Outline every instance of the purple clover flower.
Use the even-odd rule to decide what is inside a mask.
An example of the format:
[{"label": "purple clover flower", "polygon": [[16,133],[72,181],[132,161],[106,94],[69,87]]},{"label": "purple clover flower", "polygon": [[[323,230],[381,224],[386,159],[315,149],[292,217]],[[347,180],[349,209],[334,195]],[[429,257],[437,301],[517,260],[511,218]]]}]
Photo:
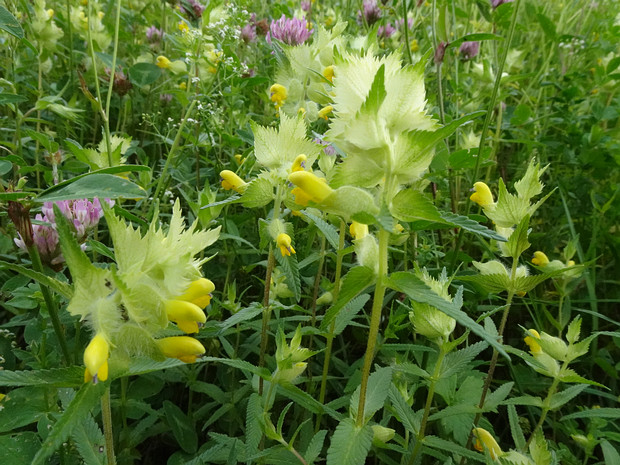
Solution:
[{"label": "purple clover flower", "polygon": [[192,8],[194,14],[197,18],[201,18],[203,13],[205,9],[205,6],[204,6],[196,0],[187,0],[187,2]]},{"label": "purple clover flower", "polygon": [[389,23],[388,23],[384,26],[379,26],[379,27],[377,31],[377,35],[379,38],[386,39],[390,38],[396,31],[396,29]]},{"label": "purple clover flower", "polygon": [[[57,265],[65,261],[60,248],[55,216],[52,202],[45,202],[42,208],[43,215],[38,214],[34,217],[36,221],[45,224],[33,224],[33,241],[40,254],[42,261],[51,265]],[[83,243],[86,239],[89,231],[95,228],[103,215],[103,211],[99,199],[95,198],[92,202],[86,199],[59,201],[55,202],[64,216],[73,224],[78,242]],[[13,240],[20,249],[27,250],[26,246],[21,236]],[[114,206],[114,201],[109,199],[105,199],[109,206]]]},{"label": "purple clover flower", "polygon": [[381,11],[378,5],[376,0],[364,0],[362,6],[362,10],[358,12],[358,22],[361,23],[365,22],[368,26],[372,25],[380,19],[381,15]]},{"label": "purple clover flower", "polygon": [[241,30],[240,38],[247,44],[248,43],[254,42],[257,40],[256,23],[256,17],[255,13],[252,13],[249,21]]},{"label": "purple clover flower", "polygon": [[491,0],[491,5],[493,9],[495,9],[501,5],[505,3],[509,3],[513,1],[514,0]]},{"label": "purple clover flower", "polygon": [[462,60],[466,61],[471,59],[478,55],[480,47],[480,43],[477,41],[468,41],[462,43],[459,49],[459,53]]},{"label": "purple clover flower", "polygon": [[148,41],[151,42],[159,42],[163,37],[164,32],[163,30],[156,27],[157,26],[151,25],[146,31],[146,36]]},{"label": "purple clover flower", "polygon": [[316,144],[321,145],[325,154],[326,155],[331,156],[335,156],[337,152],[333,145],[319,137],[318,137],[313,139],[313,140]]},{"label": "purple clover flower", "polygon": [[[404,20],[405,19],[401,18],[397,20],[395,24],[397,29],[399,30],[403,29],[404,21]],[[414,23],[414,22],[413,18],[408,18],[407,22],[408,28],[409,30],[413,29]]]},{"label": "purple clover flower", "polygon": [[272,39],[277,39],[289,45],[299,45],[304,43],[311,35],[314,29],[308,29],[308,22],[304,19],[295,18],[289,19],[283,14],[280,19],[271,21],[270,30],[267,34],[266,39],[271,45]]},{"label": "purple clover flower", "polygon": [[306,12],[310,12],[311,8],[311,1],[307,0],[303,1],[301,1],[301,9]]}]

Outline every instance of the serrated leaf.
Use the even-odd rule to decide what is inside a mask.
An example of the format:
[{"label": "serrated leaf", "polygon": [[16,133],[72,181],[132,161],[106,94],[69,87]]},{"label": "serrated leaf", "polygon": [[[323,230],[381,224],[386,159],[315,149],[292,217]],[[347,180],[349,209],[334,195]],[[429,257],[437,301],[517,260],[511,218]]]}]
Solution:
[{"label": "serrated leaf", "polygon": [[485,411],[497,411],[497,406],[501,404],[506,398],[510,393],[515,382],[508,382],[503,384],[494,391],[487,395],[483,407]]},{"label": "serrated leaf", "polygon": [[102,453],[100,448],[105,447],[105,439],[103,434],[90,413],[82,422],[81,427],[74,429],[71,436],[79,453],[86,465],[104,465],[105,461],[105,454]]},{"label": "serrated leaf", "polygon": [[571,400],[578,395],[585,389],[589,386],[586,384],[579,384],[577,385],[571,386],[564,390],[560,392],[555,393],[552,397],[550,403],[550,409],[555,410],[559,408]]},{"label": "serrated leaf", "polygon": [[9,434],[0,436],[0,463],[14,465],[31,465],[33,457],[40,448],[41,444],[37,433],[33,432],[20,432],[22,433]]},{"label": "serrated leaf", "polygon": [[509,423],[513,440],[515,445],[518,450],[521,450],[525,448],[526,441],[521,427],[519,422],[519,418],[516,409],[515,405],[508,405],[507,407]]},{"label": "serrated leaf", "polygon": [[[388,279],[388,286],[398,291],[403,292],[413,300],[417,302],[426,303],[438,309],[454,319],[463,326],[469,329],[495,348],[501,354],[509,359],[509,357],[503,346],[489,333],[460,309],[460,305],[447,301],[435,293],[423,282],[413,274],[408,272],[395,272]],[[457,297],[463,292],[461,287],[454,300],[457,301]]]},{"label": "serrated leaf", "polygon": [[360,311],[371,297],[367,294],[363,294],[353,299],[342,308],[338,313],[335,320],[333,335],[336,336],[342,333],[344,330]]},{"label": "serrated leaf", "polygon": [[506,242],[506,238],[494,231],[465,216],[460,215],[449,212],[440,212],[441,218],[447,223],[461,228],[465,230],[489,239],[493,239],[502,242]]},{"label": "serrated leaf", "polygon": [[99,401],[106,387],[106,383],[84,383],[60,418],[52,427],[48,435],[33,460],[31,465],[43,465],[71,434],[74,429],[80,424],[83,419]]},{"label": "serrated leaf", "polygon": [[242,322],[251,320],[262,313],[263,309],[262,305],[258,303],[254,303],[247,307],[242,309],[225,320],[225,321],[218,323],[218,327],[220,328],[220,333],[224,332],[225,330],[234,326]]},{"label": "serrated leaf", "polygon": [[163,407],[168,425],[171,427],[174,436],[181,448],[191,454],[195,453],[197,449],[198,440],[195,428],[193,423],[181,409],[170,401],[167,400],[163,402]]},{"label": "serrated leaf", "polygon": [[74,387],[79,386],[83,383],[84,371],[83,367],[72,366],[72,367],[30,371],[16,371],[0,370],[0,386],[40,386],[45,385],[59,387]]},{"label": "serrated leaf", "polygon": [[375,277],[374,272],[368,267],[359,266],[351,269],[344,277],[336,303],[330,307],[322,321],[320,327],[322,331],[326,331],[329,327],[331,323],[342,309],[354,298],[367,288],[374,283]]},{"label": "serrated leaf", "polygon": [[275,257],[286,277],[286,281],[289,288],[293,293],[296,302],[299,302],[301,295],[301,286],[298,263],[296,253],[289,256],[283,256],[278,248],[275,249]]},{"label": "serrated leaf", "polygon": [[442,222],[442,218],[439,212],[433,203],[424,194],[413,188],[409,188],[401,191],[395,196],[391,203],[390,210],[394,217],[402,221],[409,222],[418,220],[422,220],[434,222]]},{"label": "serrated leaf", "polygon": [[563,421],[571,419],[582,418],[603,418],[620,419],[620,408],[594,408],[592,409],[587,409],[579,412],[575,412],[564,416],[560,419]]},{"label": "serrated leaf", "polygon": [[377,71],[375,75],[368,94],[361,108],[360,112],[375,114],[377,113],[387,94],[385,87],[385,64],[382,64]]},{"label": "serrated leaf", "polygon": [[398,415],[398,418],[407,431],[413,434],[417,434],[420,427],[420,420],[416,417],[412,407],[409,406],[398,389],[393,384],[390,388],[389,395],[392,407]]},{"label": "serrated leaf", "polygon": [[540,397],[528,396],[520,396],[505,400],[501,403],[504,405],[527,405],[531,406],[542,407],[543,403],[542,399]]},{"label": "serrated leaf", "polygon": [[451,353],[447,355],[445,361],[442,365],[442,369],[440,374],[440,378],[447,378],[464,370],[468,365],[477,355],[488,347],[488,343],[480,341],[465,348]]},{"label": "serrated leaf", "polygon": [[319,456],[322,450],[324,442],[327,432],[326,430],[319,430],[313,437],[308,445],[304,454],[304,457],[308,465],[312,465]]},{"label": "serrated leaf", "polygon": [[327,453],[327,465],[364,465],[369,451],[372,444],[373,433],[371,428],[367,424],[361,427],[357,427],[353,419],[347,418],[339,423],[331,439],[330,446]]},{"label": "serrated leaf", "polygon": [[510,236],[506,245],[506,249],[509,251],[508,256],[513,258],[518,259],[524,251],[528,249],[531,245],[528,240],[529,216],[526,215],[519,224]]},{"label": "serrated leaf", "polygon": [[0,29],[19,39],[24,39],[24,32],[19,22],[4,6],[0,6]]},{"label": "serrated leaf", "polygon": [[[381,367],[369,376],[364,407],[364,425],[368,422],[376,412],[382,408],[389,393],[392,377],[392,367]],[[357,417],[361,385],[356,390],[350,398],[350,409],[352,417]]]},{"label": "serrated leaf", "polygon": [[541,430],[542,429],[538,429],[535,434],[533,440],[530,444],[529,449],[531,456],[533,460],[536,465],[550,465],[552,458],[552,456],[548,449],[547,443]]},{"label": "serrated leaf", "polygon": [[26,267],[0,260],[0,269],[5,268],[19,273],[32,279],[49,288],[59,294],[68,299],[72,298],[73,291],[72,287],[68,284],[51,277],[38,272]]},{"label": "serrated leaf", "polygon": [[248,184],[246,190],[244,191],[240,201],[245,208],[260,208],[270,203],[274,198],[273,186],[269,179],[262,177],[258,177]]},{"label": "serrated leaf", "polygon": [[601,387],[606,388],[603,384],[587,379],[579,375],[572,369],[569,368],[564,370],[563,374],[560,375],[559,378],[562,382],[571,383],[580,383],[593,385]]},{"label": "serrated leaf", "polygon": [[333,226],[322,219],[316,216],[309,213],[305,210],[301,210],[301,214],[316,226],[321,232],[330,244],[334,249],[339,249],[339,237],[338,230]]},{"label": "serrated leaf", "polygon": [[41,194],[36,200],[40,202],[46,202],[90,198],[106,198],[115,199],[119,198],[132,199],[145,197],[146,193],[141,187],[123,178],[109,174],[90,174],[89,176],[80,178],[74,182],[58,189],[49,189]]}]

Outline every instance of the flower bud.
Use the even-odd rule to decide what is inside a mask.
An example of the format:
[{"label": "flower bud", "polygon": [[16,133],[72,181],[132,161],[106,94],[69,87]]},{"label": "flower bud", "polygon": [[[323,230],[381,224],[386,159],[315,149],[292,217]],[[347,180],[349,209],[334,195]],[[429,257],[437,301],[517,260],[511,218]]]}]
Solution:
[{"label": "flower bud", "polygon": [[197,333],[200,325],[204,324],[206,321],[206,316],[200,307],[188,301],[182,300],[170,300],[165,303],[165,309],[169,320],[175,322],[180,329],[189,334]]},{"label": "flower bud", "polygon": [[291,168],[291,172],[304,171],[305,169],[305,165],[307,161],[307,158],[305,154],[299,154],[295,159]]},{"label": "flower bud", "polygon": [[324,69],[322,73],[325,78],[331,83],[333,83],[334,71],[334,66],[332,65],[330,66],[328,66]]},{"label": "flower bud", "polygon": [[84,362],[86,366],[85,375],[85,382],[92,380],[95,384],[98,380],[105,381],[108,377],[108,367],[109,345],[103,336],[98,333],[91,341],[85,350],[84,355]]},{"label": "flower bud", "polygon": [[282,256],[289,256],[296,253],[294,249],[291,244],[291,238],[288,234],[284,233],[280,233],[277,237],[276,241],[277,245],[280,249]]},{"label": "flower bud", "polygon": [[328,105],[324,107],[318,112],[318,117],[319,117],[325,120],[328,120],[328,116],[332,111],[334,106]]},{"label": "flower bud", "polygon": [[537,266],[544,267],[549,264],[549,260],[547,256],[541,251],[538,251],[534,252],[534,258],[532,258],[531,263]]},{"label": "flower bud", "polygon": [[171,65],[171,62],[167,57],[159,55],[156,60],[156,64],[159,68],[164,69],[169,69]]},{"label": "flower bud", "polygon": [[528,336],[524,338],[524,342],[529,346],[531,354],[535,356],[541,354],[542,350],[537,340],[540,339],[540,334],[534,329],[529,329],[528,332],[533,336]]},{"label": "flower bud", "polygon": [[164,356],[171,358],[176,358],[186,363],[192,363],[196,361],[197,357],[203,355],[206,351],[203,345],[197,340],[191,337],[185,336],[176,336],[159,339],[156,342]]},{"label": "flower bud", "polygon": [[495,460],[503,454],[502,450],[496,441],[490,433],[486,430],[482,428],[474,428],[473,433],[476,439],[475,440],[474,446],[477,450],[482,452],[486,448],[489,452],[492,459]]},{"label": "flower bud", "polygon": [[[302,191],[300,196],[300,191],[295,192],[293,188],[293,192],[296,196],[296,202],[302,205],[301,201],[308,199],[316,203],[320,203],[334,191],[327,184],[325,180],[316,176],[312,173],[305,171],[297,171],[289,175],[289,181],[296,185]],[[300,198],[298,202],[298,197]]]},{"label": "flower bud", "polygon": [[229,170],[224,170],[220,172],[221,181],[221,185],[224,190],[234,190],[239,193],[243,193],[247,185],[237,174]]},{"label": "flower bud", "polygon": [[373,437],[373,443],[379,445],[384,444],[388,442],[395,437],[395,429],[389,428],[379,425],[372,425]]},{"label": "flower bud", "polygon": [[211,298],[211,294],[215,288],[213,282],[205,278],[200,278],[200,279],[193,281],[183,295],[179,296],[178,300],[188,301],[203,309],[210,304]]},{"label": "flower bud", "polygon": [[494,202],[493,196],[488,186],[483,182],[476,182],[474,185],[474,193],[470,197],[470,199],[479,205],[483,207],[487,207],[493,204]]}]

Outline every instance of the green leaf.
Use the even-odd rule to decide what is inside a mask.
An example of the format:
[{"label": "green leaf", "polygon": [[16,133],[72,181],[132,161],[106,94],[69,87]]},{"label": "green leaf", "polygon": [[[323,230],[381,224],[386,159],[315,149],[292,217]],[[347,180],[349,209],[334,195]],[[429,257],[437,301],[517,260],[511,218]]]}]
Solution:
[{"label": "green leaf", "polygon": [[175,438],[183,450],[191,454],[195,453],[197,449],[198,439],[193,423],[181,409],[170,401],[166,400],[163,404],[163,408],[165,413],[167,422],[171,428]]},{"label": "green leaf", "polygon": [[547,443],[542,432],[540,428],[535,433],[533,441],[530,443],[529,450],[534,463],[537,465],[550,465],[552,458],[552,456],[548,449]]},{"label": "green leaf", "polygon": [[511,125],[516,126],[522,125],[528,121],[531,115],[531,110],[529,106],[524,104],[520,104],[515,108],[511,119],[510,120]]},{"label": "green leaf", "polygon": [[589,386],[586,384],[576,384],[578,385],[571,386],[564,390],[560,392],[555,393],[552,397],[550,403],[550,409],[555,410],[559,408],[571,400],[578,395],[585,389]]},{"label": "green leaf", "polygon": [[105,198],[115,199],[120,198],[132,199],[145,197],[146,193],[142,188],[132,182],[117,176],[106,174],[92,174],[86,177],[83,177],[62,188],[58,189],[44,191],[36,200],[40,202],[45,202],[89,198],[97,197],[102,199]]},{"label": "green leaf", "polygon": [[616,464],[620,463],[620,455],[614,446],[611,445],[607,440],[603,439],[600,444],[603,452],[604,460],[604,464]]},{"label": "green leaf", "polygon": [[258,452],[258,447],[262,437],[261,422],[261,417],[263,413],[263,409],[261,405],[261,400],[257,393],[252,393],[248,401],[246,411],[246,453],[248,457]]},{"label": "green leaf", "polygon": [[2,268],[9,269],[28,277],[51,289],[69,300],[73,296],[73,288],[68,284],[23,266],[7,262],[0,260],[0,269]]},{"label": "green leaf", "polygon": [[0,463],[15,465],[30,465],[34,456],[39,449],[41,445],[37,432],[24,432],[0,436]]},{"label": "green leaf", "polygon": [[308,465],[312,465],[314,461],[318,458],[322,450],[324,442],[327,432],[326,430],[319,430],[313,437],[308,445],[304,454],[304,457]]},{"label": "green leaf", "polygon": [[137,63],[130,68],[128,72],[129,77],[132,83],[140,87],[148,86],[156,81],[162,75],[161,69],[155,64],[144,62]]},{"label": "green leaf", "polygon": [[273,186],[269,179],[262,177],[258,177],[249,183],[241,198],[240,202],[247,208],[259,208],[265,206],[274,199]]},{"label": "green leaf", "polygon": [[374,283],[375,277],[374,273],[370,268],[361,266],[351,269],[345,276],[342,283],[338,299],[334,304],[326,313],[321,323],[320,329],[325,332],[329,327],[331,323],[337,316],[340,311],[355,297],[368,287]]},{"label": "green leaf", "polygon": [[591,409],[587,409],[579,412],[575,412],[564,416],[561,419],[561,421],[578,418],[607,418],[616,419],[620,418],[620,408],[595,408]]},{"label": "green leaf", "polygon": [[12,432],[20,428],[38,421],[47,416],[49,409],[48,400],[45,398],[44,387],[34,387],[30,386],[11,390],[7,396],[0,405],[0,433]]},{"label": "green leaf", "polygon": [[424,444],[428,447],[440,450],[444,452],[451,452],[468,458],[480,462],[485,462],[485,457],[481,454],[467,449],[453,442],[445,440],[435,436],[426,436],[424,439]]},{"label": "green leaf", "polygon": [[373,114],[377,114],[387,94],[384,83],[385,81],[385,64],[382,64],[375,74],[369,93],[361,107],[360,112]]},{"label": "green leaf", "polygon": [[495,391],[487,395],[483,407],[485,411],[496,411],[498,406],[503,402],[510,393],[515,382],[507,382],[499,386]]},{"label": "green leaf", "polygon": [[321,232],[330,244],[334,249],[339,249],[339,237],[338,230],[332,225],[320,218],[307,212],[307,210],[302,210],[301,214],[316,226]]},{"label": "green leaf", "polygon": [[518,415],[516,409],[515,405],[507,405],[508,417],[511,430],[511,434],[515,445],[518,450],[521,450],[525,448],[526,441],[520,424]]},{"label": "green leaf", "polygon": [[73,431],[83,420],[87,416],[91,410],[99,401],[106,387],[106,383],[84,383],[58,421],[53,426],[41,447],[32,461],[32,465],[42,465],[49,462],[48,460],[61,444],[70,436]]},{"label": "green leaf", "polygon": [[271,380],[271,374],[266,368],[262,367],[257,367],[248,362],[242,360],[234,359],[229,359],[214,357],[204,357],[199,360],[205,362],[215,362],[222,363],[229,366],[258,375],[259,376],[266,380]]},{"label": "green leaf", "polygon": [[417,434],[420,427],[420,418],[416,417],[412,407],[409,406],[399,390],[393,385],[390,386],[389,396],[392,407],[397,415],[397,419],[400,421],[407,431],[413,434]]},{"label": "green leaf", "polygon": [[440,214],[442,219],[449,224],[459,227],[465,230],[479,235],[486,238],[506,242],[506,238],[494,231],[465,216],[459,215],[449,212],[441,212]]},{"label": "green leaf", "polygon": [[0,29],[19,39],[24,39],[24,32],[19,22],[4,6],[0,6]]},{"label": "green leaf", "polygon": [[85,465],[104,465],[105,461],[105,454],[102,453],[100,448],[105,447],[105,442],[104,435],[90,413],[82,422],[81,427],[75,428],[71,436],[80,455],[84,461]]},{"label": "green leaf", "polygon": [[301,295],[301,286],[298,263],[296,253],[289,256],[284,256],[283,257],[278,247],[274,252],[277,261],[285,274],[288,287],[294,293],[294,297],[297,302],[299,302]]},{"label": "green leaf", "polygon": [[[460,310],[460,305],[447,301],[435,293],[423,282],[413,274],[408,272],[395,272],[388,279],[388,286],[398,291],[403,292],[416,302],[426,303],[438,309],[454,319],[463,326],[469,329],[491,345],[501,354],[509,359],[510,358],[503,347],[494,336],[490,334],[481,326]],[[462,292],[462,287],[455,298],[455,303]]]},{"label": "green leaf", "polygon": [[542,407],[543,403],[542,399],[540,397],[526,396],[520,396],[518,397],[511,398],[502,402],[503,405],[526,405],[531,406]]},{"label": "green leaf", "polygon": [[336,336],[342,333],[344,330],[360,311],[371,297],[367,294],[363,294],[354,298],[345,305],[338,313],[335,320],[333,335]]},{"label": "green leaf", "polygon": [[11,161],[6,160],[2,159],[1,161],[0,159],[0,176],[4,175],[12,170],[13,165]]},{"label": "green leaf", "polygon": [[0,386],[40,386],[45,385],[57,387],[74,387],[79,386],[83,383],[84,371],[84,367],[71,366],[73,367],[28,371],[16,371],[0,370]]},{"label": "green leaf", "polygon": [[298,404],[305,409],[316,414],[321,414],[326,413],[336,420],[340,420],[343,416],[332,408],[319,402],[313,397],[299,388],[288,382],[280,382],[278,388],[278,392]]},{"label": "green leaf", "polygon": [[[392,373],[393,371],[391,367],[382,367],[371,374],[368,380],[367,390],[364,408],[364,425],[368,422],[376,412],[382,408],[389,393],[392,380]],[[350,398],[350,410],[352,417],[357,417],[361,386],[358,386],[356,390]]]},{"label": "green leaf", "polygon": [[442,369],[440,374],[440,378],[448,378],[453,375],[464,371],[476,356],[488,347],[487,342],[480,341],[455,352],[448,354],[445,361],[442,365]]},{"label": "green leaf", "polygon": [[27,98],[21,95],[6,93],[0,93],[0,105],[10,104],[23,102],[28,100]]},{"label": "green leaf", "polygon": [[423,220],[435,222],[442,222],[442,217],[433,203],[424,194],[413,188],[409,188],[401,191],[395,196],[390,207],[391,213],[399,220],[409,222],[419,220]]},{"label": "green leaf", "polygon": [[[361,188],[353,186],[342,186],[335,190],[320,204],[320,208],[324,210],[346,218],[344,219],[356,218],[356,215],[365,215],[365,217],[373,217],[379,213],[379,209],[375,203],[375,198],[368,192]],[[360,218],[359,222],[367,222]]]},{"label": "green leaf", "polygon": [[548,39],[555,41],[557,37],[556,25],[553,21],[542,13],[538,13],[536,16],[544,32]]},{"label": "green leaf", "polygon": [[521,221],[510,236],[506,245],[506,247],[509,253],[508,256],[513,258],[518,259],[524,251],[528,249],[531,245],[528,241],[529,215],[526,215]]},{"label": "green leaf", "polygon": [[327,465],[364,465],[369,451],[372,444],[373,433],[371,427],[367,425],[361,427],[357,427],[353,419],[347,418],[339,423],[331,439],[330,446],[327,453]]}]

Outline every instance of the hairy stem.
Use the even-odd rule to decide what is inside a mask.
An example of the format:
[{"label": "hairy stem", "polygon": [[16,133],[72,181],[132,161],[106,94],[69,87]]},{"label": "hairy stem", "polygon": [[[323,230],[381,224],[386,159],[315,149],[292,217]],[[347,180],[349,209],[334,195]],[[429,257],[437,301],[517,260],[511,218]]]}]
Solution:
[{"label": "hairy stem", "polygon": [[116,460],[114,452],[114,443],[112,421],[110,395],[110,388],[108,385],[101,400],[101,407],[105,441],[105,446],[108,465],[116,465]]}]

